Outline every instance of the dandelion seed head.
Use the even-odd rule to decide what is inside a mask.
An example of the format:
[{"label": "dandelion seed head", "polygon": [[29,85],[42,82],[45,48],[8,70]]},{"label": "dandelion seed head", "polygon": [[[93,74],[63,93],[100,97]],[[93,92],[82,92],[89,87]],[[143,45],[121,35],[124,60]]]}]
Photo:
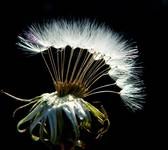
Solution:
[{"label": "dandelion seed head", "polygon": [[[85,100],[87,97],[104,93],[118,94],[126,105],[133,110],[140,109],[141,110],[144,96],[144,84],[140,77],[142,68],[137,64],[138,54],[138,49],[120,36],[105,25],[99,25],[88,20],[74,21],[59,20],[61,21],[53,21],[42,25],[36,24],[30,26],[29,30],[23,33],[25,34],[18,37],[20,42],[16,43],[25,50],[36,53],[40,53],[44,61],[46,67],[52,79],[55,91],[51,93],[45,93],[25,102],[29,103],[17,109],[32,105],[32,106],[28,115],[19,121],[17,127],[19,132],[25,132],[28,128],[34,140],[50,141],[53,144],[60,144],[62,137],[63,125],[65,121],[65,116],[69,120],[71,129],[72,139],[74,141],[78,141],[80,137],[80,133],[83,129],[91,134],[93,129],[92,117],[96,118],[97,122],[100,126],[96,134],[96,138],[100,137],[108,130],[110,123],[108,116],[102,105],[100,110]],[[107,76],[111,78],[112,83],[102,83],[99,85],[95,84],[99,82]],[[21,130],[22,125],[27,122],[31,122],[29,126]],[[25,100],[16,97],[4,92],[7,95],[18,100],[25,101]],[[39,130],[38,134],[34,134],[35,129]],[[111,86],[113,90],[107,88]],[[115,91],[117,89],[120,91]]]},{"label": "dandelion seed head", "polygon": [[[93,54],[94,60],[101,60],[101,59],[105,60],[105,63],[110,66],[108,73],[113,80],[122,86],[119,87],[123,90],[127,89],[127,85],[132,85],[136,89],[137,84],[133,83],[134,79],[133,78],[140,80],[138,76],[140,75],[139,69],[136,65],[136,61],[138,57],[138,51],[137,46],[131,46],[134,45],[130,43],[121,36],[112,30],[108,27],[104,25],[100,25],[85,19],[86,20],[74,21],[69,21],[65,20],[55,21],[55,20],[40,26],[41,25],[32,25],[29,30],[25,35],[25,38],[20,37],[20,41],[19,46],[23,47],[24,49],[29,50],[35,52],[41,52],[51,47],[64,49],[68,45],[73,49],[79,48],[83,49],[87,49],[89,53]],[[135,102],[139,103],[136,95],[135,97]],[[57,92],[61,84],[57,84]],[[71,86],[76,86],[77,84],[72,83]],[[78,85],[83,84],[79,81]],[[85,87],[84,90],[88,89]],[[85,93],[83,90],[83,94]]]}]

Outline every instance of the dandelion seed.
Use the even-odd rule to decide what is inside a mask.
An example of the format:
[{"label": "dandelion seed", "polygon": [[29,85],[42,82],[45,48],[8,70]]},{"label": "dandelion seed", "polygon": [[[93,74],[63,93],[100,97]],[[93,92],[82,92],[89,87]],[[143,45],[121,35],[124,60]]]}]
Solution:
[{"label": "dandelion seed", "polygon": [[[11,97],[28,103],[18,109],[25,107],[32,104],[29,114],[19,122],[17,126],[19,132],[23,132],[29,129],[33,139],[36,140],[48,141],[54,144],[58,144],[61,142],[63,130],[64,130],[63,125],[65,121],[64,115],[68,118],[72,128],[71,133],[73,142],[80,143],[80,130],[83,129],[90,133],[93,127],[92,118],[94,117],[101,126],[96,135],[97,138],[101,137],[108,129],[110,124],[107,113],[104,109],[98,109],[90,103],[84,100],[87,97],[104,93],[108,93],[120,95],[124,103],[133,110],[141,108],[141,104],[143,97],[143,84],[139,77],[139,72],[140,68],[136,64],[136,60],[138,56],[138,51],[136,47],[131,46],[118,35],[103,25],[99,26],[97,24],[91,23],[87,20],[81,21],[74,21],[70,22],[63,20],[59,21],[54,21],[42,26],[36,25],[32,25],[26,33],[23,36],[19,36],[20,41],[18,45],[27,51],[35,53],[41,53],[42,57],[52,79],[55,91],[51,93],[45,93],[30,100],[24,100],[13,96],[8,93],[4,92],[7,95]],[[107,76],[111,77],[114,83],[104,84],[99,86],[95,86],[97,82]],[[120,90],[118,91],[107,90],[106,88],[111,86],[118,86]],[[30,126],[24,129],[20,128],[27,122],[30,122]],[[34,134],[34,132],[38,127],[38,133]]]}]

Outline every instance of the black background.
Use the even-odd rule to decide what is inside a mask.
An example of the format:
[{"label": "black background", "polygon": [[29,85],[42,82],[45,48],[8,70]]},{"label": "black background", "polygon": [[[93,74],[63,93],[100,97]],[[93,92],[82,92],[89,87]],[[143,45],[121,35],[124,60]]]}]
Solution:
[{"label": "black background", "polygon": [[[162,118],[164,102],[163,94],[159,94],[160,82],[164,81],[164,77],[160,74],[162,67],[166,62],[166,60],[163,54],[166,49],[164,46],[165,42],[163,38],[165,34],[168,4],[167,0],[134,0],[88,1],[77,1],[43,0],[30,0],[20,1],[16,0],[12,1],[1,2],[0,6],[1,14],[1,26],[0,69],[0,88],[5,90],[19,97],[26,98],[30,98],[52,89],[50,84],[50,79],[43,66],[38,65],[43,61],[39,59],[38,61],[31,57],[28,57],[16,48],[17,37],[23,30],[26,27],[32,23],[40,21],[44,19],[49,19],[62,17],[71,18],[69,17],[82,18],[87,17],[108,25],[118,32],[125,35],[126,38],[131,38],[137,42],[144,67],[144,76],[147,92],[146,102],[143,110],[133,113],[123,107],[111,106],[111,127],[109,133],[105,135],[101,142],[90,144],[92,149],[132,149],[142,149],[151,148],[158,145],[158,149],[162,149],[163,143],[160,143],[164,133]],[[17,119],[12,119],[12,111],[21,104],[3,95],[0,96],[0,114],[1,118],[0,127],[1,131],[0,149],[10,149],[12,145],[12,149],[47,149],[43,144],[33,142],[28,135],[18,133],[16,130]]]}]

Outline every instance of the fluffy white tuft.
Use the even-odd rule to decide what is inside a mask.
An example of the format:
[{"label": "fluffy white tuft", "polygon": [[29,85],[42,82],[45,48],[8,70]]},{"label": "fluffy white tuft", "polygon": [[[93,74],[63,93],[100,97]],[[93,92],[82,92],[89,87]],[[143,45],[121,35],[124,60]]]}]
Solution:
[{"label": "fluffy white tuft", "polygon": [[85,49],[97,51],[101,52],[101,53],[116,59],[120,59],[125,57],[127,55],[133,50],[129,51],[128,51],[126,42],[121,40],[121,37],[117,34],[113,32],[107,27],[103,25],[99,25],[93,22],[89,22],[88,20],[78,21],[70,21],[63,20],[59,21],[53,21],[41,26],[37,24],[38,25],[33,25],[30,27],[28,32],[24,32],[25,34],[24,33],[25,38],[19,36],[21,42],[17,44],[22,47],[28,50],[30,50],[36,52],[40,52],[47,49],[47,48],[52,46],[56,48],[63,48],[68,45],[72,47],[73,48],[79,47]]},{"label": "fluffy white tuft", "polygon": [[126,105],[130,107],[130,108],[134,110],[139,109],[143,108],[142,107],[142,103],[144,103],[144,101],[143,100],[145,95],[141,93],[144,93],[143,83],[140,83],[136,82],[131,84],[127,83],[129,84],[125,85],[124,88],[120,91],[120,95]]},{"label": "fluffy white tuft", "polygon": [[23,37],[19,36],[20,42],[18,45],[27,50],[29,50],[37,53],[45,50],[52,46],[56,48],[63,48],[68,45],[74,48],[81,47],[79,48],[88,49],[91,53],[95,52],[105,59],[106,63],[110,65],[111,69],[109,72],[109,74],[111,77],[122,90],[120,92],[121,97],[128,106],[132,108],[141,108],[140,104],[138,100],[141,100],[143,96],[142,93],[141,82],[138,76],[139,76],[141,68],[136,66],[136,60],[138,56],[138,52],[137,47],[131,46],[128,42],[123,40],[122,37],[115,33],[107,27],[103,25],[99,25],[94,22],[90,22],[89,20],[77,21],[71,21],[62,20],[58,21],[53,21],[41,26],[39,25],[32,25]]}]

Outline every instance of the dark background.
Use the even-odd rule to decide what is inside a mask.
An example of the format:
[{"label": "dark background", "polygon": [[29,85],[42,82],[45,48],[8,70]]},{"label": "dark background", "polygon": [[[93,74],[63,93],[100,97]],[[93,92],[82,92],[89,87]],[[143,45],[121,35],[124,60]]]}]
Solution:
[{"label": "dark background", "polygon": [[[115,31],[125,35],[125,37],[137,41],[140,53],[140,58],[142,59],[144,67],[144,77],[147,95],[143,110],[133,113],[121,106],[111,106],[111,127],[109,133],[105,135],[103,139],[99,143],[90,144],[92,149],[111,149],[115,150],[120,149],[127,149],[131,150],[136,149],[150,149],[154,146],[158,146],[158,149],[163,149],[164,138],[165,130],[163,130],[164,125],[162,121],[164,108],[164,99],[161,92],[159,95],[160,82],[164,82],[164,74],[162,77],[162,68],[166,61],[164,54],[166,49],[164,46],[166,42],[163,37],[166,35],[166,25],[168,4],[168,0],[134,0],[88,1],[77,1],[43,0],[30,0],[20,1],[16,0],[12,1],[0,2],[1,22],[1,29],[0,66],[0,89],[3,89],[19,97],[26,98],[31,98],[44,92],[48,89],[52,91],[50,79],[43,66],[39,65],[42,61],[27,56],[19,50],[17,48],[15,44],[17,41],[17,36],[22,33],[23,29],[32,23],[41,21],[45,19],[49,19],[63,17],[87,18],[96,19],[97,22],[104,23],[112,27]],[[12,149],[47,149],[43,144],[33,142],[29,136],[30,135],[21,134],[16,131],[16,127],[17,119],[12,118],[12,111],[21,104],[1,94],[0,99],[0,114],[1,118],[0,126],[1,132],[0,149],[10,149],[12,145]]]}]

